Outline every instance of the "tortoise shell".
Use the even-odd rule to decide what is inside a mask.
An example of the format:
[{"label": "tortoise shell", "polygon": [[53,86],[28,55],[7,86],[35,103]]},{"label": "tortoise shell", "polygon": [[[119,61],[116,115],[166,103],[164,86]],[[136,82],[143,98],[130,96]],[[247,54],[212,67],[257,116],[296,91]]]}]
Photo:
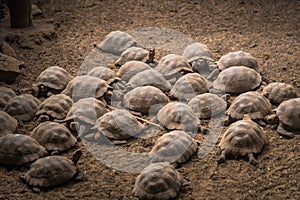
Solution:
[{"label": "tortoise shell", "polygon": [[31,137],[26,135],[16,134],[9,134],[4,136],[0,137],[0,164],[7,165],[21,165],[35,160],[46,155],[48,153],[47,152],[44,147],[39,144],[36,140]]},{"label": "tortoise shell", "polygon": [[260,71],[256,58],[255,58],[249,53],[248,53],[241,51],[237,51],[235,52],[231,52],[221,57],[217,63],[220,69],[223,70],[233,66],[244,66],[255,70],[259,73]]},{"label": "tortoise shell", "polygon": [[153,56],[153,55],[150,54],[153,52],[146,49],[138,47],[131,47],[122,52],[122,53],[120,57],[115,61],[115,65],[117,66],[121,66],[127,62],[130,61],[134,61],[132,60],[138,61],[145,62],[145,63],[151,60]]},{"label": "tortoise shell", "polygon": [[112,70],[108,68],[104,67],[94,67],[94,68],[90,70],[87,74],[87,75],[99,78],[106,81],[109,85],[118,80],[120,79],[118,78],[116,73]]},{"label": "tortoise shell", "polygon": [[227,114],[234,119],[238,120],[243,119],[244,115],[249,115],[253,120],[260,119],[264,119],[265,116],[270,113],[272,105],[271,104],[267,98],[263,95],[257,92],[251,91],[244,93],[236,97],[230,106],[226,113]]},{"label": "tortoise shell", "polygon": [[187,105],[183,103],[177,102],[170,102],[161,109],[159,111],[157,114],[157,118],[160,123],[165,127],[170,130],[182,130],[194,133],[197,132],[198,128],[199,120],[198,118],[192,109]]},{"label": "tortoise shell", "polygon": [[220,114],[225,113],[227,107],[227,103],[224,99],[220,97],[215,94],[209,93],[205,93],[196,96],[189,101],[188,104],[196,114],[197,115],[199,119],[207,119],[211,117],[216,116]]},{"label": "tortoise shell", "polygon": [[133,86],[152,86],[156,87],[161,90],[161,91],[166,92],[170,91],[171,87],[171,85],[165,78],[161,73],[156,70],[152,69],[148,69],[150,70],[145,70],[141,72],[138,73],[129,79],[128,84],[132,85]]},{"label": "tortoise shell", "polygon": [[41,102],[36,98],[30,94],[22,94],[18,96],[17,96],[10,100],[6,106],[4,107],[3,111],[7,112],[9,114],[13,117],[20,121],[30,121],[34,118],[35,114],[36,113]]},{"label": "tortoise shell", "polygon": [[127,62],[119,68],[118,73],[117,71],[117,76],[121,78],[123,81],[128,82],[131,78],[132,77],[138,73],[143,71],[146,70],[152,69],[149,65],[143,62],[139,61],[129,61]]},{"label": "tortoise shell", "polygon": [[187,133],[188,132],[175,130],[175,131],[170,132],[165,134],[159,138],[158,138],[149,154],[152,163],[153,162],[162,162],[179,163],[183,163],[190,159],[196,152],[198,147],[198,146],[197,142]]},{"label": "tortoise shell", "polygon": [[179,172],[172,166],[167,162],[163,162],[159,163],[153,163],[146,167],[136,178],[133,190],[134,195],[141,199],[168,199],[175,198],[178,194],[181,187],[183,183],[183,179]]},{"label": "tortoise shell", "polygon": [[217,78],[213,83],[213,87],[218,90],[220,90],[231,93],[236,93],[238,94],[246,92],[252,90],[256,89],[260,85],[262,81],[262,77],[261,76],[258,72],[253,69],[243,66],[236,66],[225,69],[221,72]]},{"label": "tortoise shell", "polygon": [[18,123],[17,120],[5,112],[4,111],[0,111],[0,137],[1,137],[8,134],[12,134],[16,131]]},{"label": "tortoise shell", "polygon": [[197,73],[189,73],[179,78],[175,83],[171,90],[171,95],[175,97],[180,101],[187,102],[197,95],[205,93],[209,91],[208,88],[206,79],[204,77]]},{"label": "tortoise shell", "polygon": [[141,86],[143,87],[138,87],[132,90],[125,94],[124,99],[124,103],[125,107],[130,109],[134,111],[140,112],[146,114],[151,113],[156,115],[156,114],[162,107],[168,103],[169,103],[169,98],[159,89],[155,87],[151,86]]},{"label": "tortoise shell", "polygon": [[7,87],[1,86],[0,87],[0,95],[1,93],[0,100],[0,110],[2,110],[7,104],[11,99],[17,96],[15,92],[11,89]]},{"label": "tortoise shell", "polygon": [[182,56],[184,57],[190,62],[200,58],[206,57],[207,58],[212,58],[213,56],[211,50],[204,44],[203,44],[196,42],[197,43],[193,43],[187,46],[186,47],[183,52]]},{"label": "tortoise shell", "polygon": [[73,147],[76,143],[76,139],[71,133],[68,128],[67,128],[63,125],[56,122],[45,122],[38,125],[38,126],[33,129],[30,135],[33,138],[37,141],[43,146],[44,146],[47,151],[64,151],[68,150]]},{"label": "tortoise shell", "polygon": [[271,103],[278,104],[279,104],[284,101],[287,100],[298,97],[295,89],[292,85],[284,83],[279,82],[275,82],[273,83],[269,83],[262,91],[268,93],[268,99],[269,99]]},{"label": "tortoise shell", "polygon": [[294,98],[282,102],[278,107],[276,110],[276,113],[280,121],[290,129],[293,130],[300,130],[300,98]]}]

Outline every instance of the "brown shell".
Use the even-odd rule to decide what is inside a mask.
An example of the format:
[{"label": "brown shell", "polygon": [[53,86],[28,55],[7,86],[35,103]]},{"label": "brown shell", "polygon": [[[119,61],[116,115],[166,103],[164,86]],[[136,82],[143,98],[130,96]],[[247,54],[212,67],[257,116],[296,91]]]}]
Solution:
[{"label": "brown shell", "polygon": [[241,94],[237,97],[236,97],[229,108],[226,113],[234,119],[238,120],[243,119],[244,115],[249,115],[253,120],[258,119],[264,119],[265,116],[270,113],[272,105],[271,104],[267,98],[261,94],[257,92],[250,91],[250,92],[245,93]]},{"label": "brown shell", "polygon": [[66,94],[72,98],[74,102],[76,102],[80,99],[92,97],[94,97],[98,99],[102,97],[107,91],[110,87],[107,83],[107,82],[99,78],[86,75],[82,76],[78,76],[71,80],[67,86],[62,92],[62,94]]},{"label": "brown shell", "polygon": [[225,100],[215,94],[209,93],[205,93],[196,96],[189,101],[188,104],[196,114],[197,115],[199,119],[206,119],[226,112],[227,104]]},{"label": "brown shell", "polygon": [[110,84],[119,79],[114,71],[108,68],[104,67],[94,67],[94,68],[90,70],[87,74],[87,75],[99,78],[106,81],[109,85]]},{"label": "brown shell", "polygon": [[259,73],[260,71],[256,58],[255,58],[249,53],[248,53],[241,51],[237,51],[235,52],[231,52],[221,57],[219,61],[217,63],[220,69],[223,70],[230,67],[235,66],[244,66],[255,70]]},{"label": "brown shell", "polygon": [[4,111],[0,111],[0,137],[1,137],[8,134],[12,134],[16,131],[18,123],[17,120],[5,112]]},{"label": "brown shell", "polygon": [[279,119],[283,124],[287,126],[291,129],[294,130],[300,130],[300,98],[292,98],[294,99],[287,100],[282,102],[277,109],[276,113]]},{"label": "brown shell", "polygon": [[147,62],[149,59],[149,50],[138,47],[131,47],[122,52],[122,53],[120,57],[115,61],[115,65],[117,66],[121,66],[127,62],[130,61],[137,60],[135,61]]},{"label": "brown shell", "polygon": [[179,163],[183,163],[187,161],[196,153],[198,146],[197,142],[192,138],[190,134],[184,131],[180,131],[176,130],[165,134],[159,138],[158,138],[149,154],[152,163],[153,162],[162,162]]},{"label": "brown shell", "polygon": [[17,96],[10,100],[3,110],[4,111],[11,115],[13,117],[20,121],[31,121],[35,115],[41,102],[36,98],[30,94],[22,94],[18,96]]},{"label": "brown shell", "polygon": [[158,199],[165,200],[175,198],[178,194],[183,183],[183,179],[179,172],[172,166],[166,162],[159,163],[153,163],[146,167],[137,177],[134,185],[133,194],[140,199]]},{"label": "brown shell", "polygon": [[76,139],[71,133],[68,128],[67,129],[64,125],[54,122],[44,122],[35,127],[31,133],[30,136],[36,140],[43,146],[44,146],[47,151],[64,151],[68,150],[76,144]]},{"label": "brown shell", "polygon": [[192,109],[187,105],[183,103],[177,102],[170,102],[161,109],[157,114],[157,118],[160,123],[165,127],[170,130],[181,130],[188,131],[193,133],[197,132],[198,128],[199,120],[198,118]]},{"label": "brown shell", "polygon": [[2,137],[0,137],[0,164],[9,165],[21,165],[26,163],[31,162],[47,154],[47,152],[44,147],[39,144],[36,140],[31,137],[26,135],[16,134],[9,134]]},{"label": "brown shell", "polygon": [[222,151],[226,151],[227,156],[228,155],[239,156],[245,156],[249,154],[250,153],[260,153],[264,146],[266,142],[266,135],[265,133],[259,125],[254,122],[250,120],[240,120],[230,125],[226,131],[223,135],[219,145]]},{"label": "brown shell", "polygon": [[0,110],[2,110],[12,98],[16,97],[16,93],[11,89],[7,87],[1,86],[0,87],[0,95],[1,93],[0,100]]},{"label": "brown shell", "polygon": [[130,79],[128,82],[130,85],[135,86],[152,86],[156,87],[164,92],[166,92],[170,91],[171,87],[171,85],[165,78],[161,73],[156,70],[152,69],[148,69],[150,70],[145,70],[141,72],[138,73],[132,77]]},{"label": "brown shell", "polygon": [[211,50],[204,44],[203,44],[196,42],[186,46],[186,47],[183,52],[182,56],[186,58],[189,62],[193,61],[199,58],[206,57],[211,58],[213,57],[212,54]]},{"label": "brown shell", "polygon": [[129,61],[127,62],[119,68],[118,73],[117,71],[117,76],[121,78],[123,81],[128,82],[131,78],[132,77],[138,73],[143,71],[146,70],[152,69],[149,65],[143,62],[139,61]]},{"label": "brown shell", "polygon": [[220,90],[231,93],[237,93],[237,94],[253,90],[258,87],[261,83],[262,79],[261,75],[256,71],[253,69],[243,66],[236,66],[225,69],[221,72],[217,78],[213,83],[213,87],[218,90]]},{"label": "brown shell", "polygon": [[72,98],[64,94],[56,94],[58,95],[53,95],[46,99],[41,103],[37,112],[36,111],[36,116],[45,115],[47,115],[51,118],[60,120],[65,118],[67,114],[73,103]]},{"label": "brown shell", "polygon": [[39,159],[33,163],[30,167],[29,171],[26,172],[24,177],[25,177],[26,182],[30,185],[34,186],[47,187],[53,186],[60,185],[69,181],[76,173],[76,167],[74,163],[69,159],[62,156],[50,156],[43,158]]},{"label": "brown shell", "polygon": [[187,102],[197,95],[205,93],[209,91],[207,83],[205,78],[199,74],[197,73],[189,73],[179,78],[175,83],[171,90],[171,95],[175,97],[180,101]]},{"label": "brown shell", "polygon": [[262,91],[268,93],[268,99],[269,99],[271,103],[278,104],[279,104],[284,101],[287,100],[298,97],[295,89],[292,85],[280,82],[275,82],[267,85]]},{"label": "brown shell", "polygon": [[140,112],[146,114],[151,113],[156,115],[156,114],[162,107],[168,103],[169,103],[169,98],[159,89],[155,87],[151,86],[141,86],[143,87],[138,87],[125,94],[124,99],[124,103],[125,107],[130,109],[134,111]]}]

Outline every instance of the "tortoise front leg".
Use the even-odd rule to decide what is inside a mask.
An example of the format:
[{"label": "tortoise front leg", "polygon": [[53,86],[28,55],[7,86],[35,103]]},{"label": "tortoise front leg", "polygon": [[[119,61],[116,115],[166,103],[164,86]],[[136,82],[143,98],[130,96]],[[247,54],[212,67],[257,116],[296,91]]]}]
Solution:
[{"label": "tortoise front leg", "polygon": [[253,153],[249,153],[248,155],[249,161],[250,164],[255,166],[255,164],[256,166],[258,162],[257,161],[254,157]]},{"label": "tortoise front leg", "polygon": [[224,150],[222,150],[222,152],[218,160],[219,165],[220,163],[224,163],[226,160],[226,151]]},{"label": "tortoise front leg", "polygon": [[288,131],[284,129],[283,124],[280,122],[278,126],[277,131],[279,135],[287,138],[290,139],[294,137],[294,133]]}]

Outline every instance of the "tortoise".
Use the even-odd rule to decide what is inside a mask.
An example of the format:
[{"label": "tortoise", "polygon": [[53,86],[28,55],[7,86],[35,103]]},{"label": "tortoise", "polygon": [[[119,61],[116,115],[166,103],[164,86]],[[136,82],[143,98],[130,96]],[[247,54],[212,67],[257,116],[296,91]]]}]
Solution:
[{"label": "tortoise", "polygon": [[194,97],[188,102],[188,106],[190,106],[194,112],[195,112],[199,119],[207,119],[212,117],[217,116],[223,113],[225,114],[226,109],[227,107],[227,103],[226,101],[228,97],[219,97],[218,95],[210,93],[203,93],[205,94],[201,94]]},{"label": "tortoise", "polygon": [[69,73],[62,68],[57,66],[51,66],[53,67],[49,67],[40,73],[36,80],[32,85],[32,90],[34,95],[38,97],[40,96],[44,96],[48,97],[54,94],[57,94],[64,90],[67,85],[73,78]]},{"label": "tortoise", "polygon": [[254,165],[258,164],[253,154],[260,153],[265,145],[267,141],[265,132],[263,130],[257,123],[253,122],[249,116],[245,116],[243,119],[231,124],[223,135],[221,140],[218,146],[219,146],[222,152],[220,157],[218,161],[220,163],[225,162],[227,156],[231,155],[232,156],[248,156],[250,164]]},{"label": "tortoise", "polygon": [[87,75],[89,76],[93,76],[101,79],[104,80],[110,85],[115,82],[120,80],[120,78],[118,78],[116,73],[112,70],[106,67],[104,67],[98,66],[100,67],[95,67],[88,72]]},{"label": "tortoise", "polygon": [[43,101],[40,105],[35,115],[36,117],[38,122],[52,121],[56,119],[60,120],[65,118],[67,114],[73,103],[73,100],[68,96],[64,94],[56,94],[58,95],[53,95]]},{"label": "tortoise", "polygon": [[69,159],[63,156],[54,155],[41,158],[36,161],[31,165],[29,170],[22,176],[20,178],[28,184],[28,185],[33,186],[33,192],[39,192],[41,188],[47,188],[61,185],[70,181],[74,179],[77,181],[82,180],[83,176],[82,172],[80,172],[76,166],[78,161],[82,154],[81,150],[78,150],[73,153],[72,160]]},{"label": "tortoise", "polygon": [[173,85],[176,81],[179,78],[184,74],[193,72],[192,68],[189,64],[187,59],[180,55],[174,54],[169,54],[161,58],[161,59],[155,69],[165,76],[166,79]]},{"label": "tortoise", "polygon": [[135,40],[132,36],[125,32],[119,31],[111,31],[100,44],[95,44],[95,47],[105,52],[107,52],[115,55],[119,55],[125,50],[129,48],[134,46],[138,46],[137,42]]},{"label": "tortoise", "polygon": [[244,66],[253,69],[259,73],[260,73],[260,71],[256,58],[254,57],[249,53],[242,51],[234,51],[236,52],[231,52],[221,57],[217,63],[217,64],[221,70],[224,70],[230,67],[235,66]]},{"label": "tortoise", "polygon": [[274,83],[269,83],[265,88],[264,86],[263,92],[268,93],[268,98],[270,101],[270,102],[278,105],[282,102],[289,99],[296,98],[297,96],[297,94],[295,88],[291,85],[286,83],[278,82],[272,82]]},{"label": "tortoise", "polygon": [[266,117],[266,121],[269,123],[279,122],[277,129],[278,134],[287,138],[291,138],[295,137],[293,132],[299,132],[300,130],[300,98],[291,98],[293,99],[286,100],[281,103],[275,110],[272,111],[276,112],[267,116]]},{"label": "tortoise", "polygon": [[261,85],[262,79],[261,75],[256,71],[253,69],[243,66],[235,66],[222,70],[216,80],[213,83],[213,88],[217,90],[225,91],[225,92],[238,94],[253,90],[257,88]]},{"label": "tortoise", "polygon": [[148,69],[150,70],[145,70],[136,74],[137,75],[132,76],[128,82],[128,84],[132,86],[132,87],[141,86],[152,86],[156,87],[161,90],[161,91],[166,92],[170,91],[171,87],[171,85],[165,78],[161,73],[156,70],[152,69]]},{"label": "tortoise", "polygon": [[13,117],[20,121],[30,121],[34,118],[35,114],[36,113],[41,102],[31,94],[23,94],[19,95],[10,100],[6,106],[4,107],[3,111],[7,112],[9,114]]},{"label": "tortoise", "polygon": [[158,163],[152,163],[145,168],[143,170],[137,177],[135,181],[133,191],[133,195],[138,197],[140,199],[168,199],[175,198],[178,194],[182,186],[184,181],[180,173],[171,165],[167,162],[162,162]]},{"label": "tortoise", "polygon": [[122,52],[121,56],[115,61],[115,65],[117,66],[121,66],[127,62],[132,60],[141,61],[147,63],[152,63],[154,62],[155,50],[153,49],[146,49],[138,47],[131,47]]},{"label": "tortoise", "polygon": [[11,116],[7,113],[3,111],[0,111],[0,137],[1,137],[8,134],[12,134],[16,131],[18,123],[16,119]]},{"label": "tortoise", "polygon": [[168,103],[169,103],[169,98],[159,89],[155,87],[151,86],[141,86],[143,87],[138,87],[132,90],[125,94],[124,99],[124,106],[129,109],[134,111],[143,113],[144,114],[152,114],[156,115],[156,114],[162,107]]},{"label": "tortoise", "polygon": [[235,120],[239,120],[243,119],[244,115],[249,115],[249,117],[257,122],[261,125],[265,125],[264,121],[263,120],[267,114],[268,115],[271,111],[272,106],[268,99],[264,96],[268,94],[266,94],[253,91],[248,91],[250,92],[243,93],[236,97],[228,109],[226,113],[227,114],[227,118],[225,122],[225,125],[227,125],[231,122]]},{"label": "tortoise", "polygon": [[129,61],[127,62],[119,68],[118,73],[117,71],[117,76],[121,78],[123,81],[128,82],[130,79],[132,77],[138,73],[142,71],[152,69],[149,65],[143,62],[139,61]]},{"label": "tortoise", "polygon": [[15,92],[11,89],[7,87],[3,86],[0,86],[0,95],[1,93],[0,100],[0,110],[2,110],[7,104],[11,99],[17,96]]},{"label": "tortoise", "polygon": [[204,77],[197,73],[189,73],[179,78],[175,83],[170,92],[171,96],[176,98],[178,101],[187,102],[197,95],[205,93],[209,91],[208,89],[208,85],[206,80]]},{"label": "tortoise", "polygon": [[85,75],[81,76],[78,76],[71,80],[67,86],[62,92],[62,94],[65,94],[73,98],[73,102],[77,102],[78,100],[83,98],[94,97],[98,99],[101,99],[107,93],[109,93],[109,90],[113,88],[107,84],[107,82],[99,78],[91,76]]},{"label": "tortoise", "polygon": [[197,151],[198,145],[196,141],[192,138],[190,134],[184,131],[174,130],[163,135],[159,138],[158,138],[149,154],[151,162],[160,162],[179,163],[177,164],[183,163],[189,160]]},{"label": "tortoise", "polygon": [[57,153],[61,151],[66,151],[73,147],[76,143],[76,139],[71,133],[68,128],[63,125],[56,122],[52,122],[48,121],[40,124],[32,130],[30,136],[36,140],[37,141],[43,146],[44,146],[47,151],[52,153],[53,154]]},{"label": "tortoise", "polygon": [[26,135],[16,134],[9,134],[4,136],[0,137],[0,164],[12,166],[22,165],[33,161],[41,157],[46,156],[47,152],[44,147],[39,144],[36,140],[31,137]]}]

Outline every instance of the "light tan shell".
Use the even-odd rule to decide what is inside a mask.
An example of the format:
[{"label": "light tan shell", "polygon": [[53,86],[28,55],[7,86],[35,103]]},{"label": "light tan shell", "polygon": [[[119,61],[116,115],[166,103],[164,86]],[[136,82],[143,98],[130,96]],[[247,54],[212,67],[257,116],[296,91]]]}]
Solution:
[{"label": "light tan shell", "polygon": [[69,159],[65,157],[61,156],[49,156],[37,160],[31,165],[29,170],[25,173],[25,179],[28,184],[33,186],[46,187],[60,185],[69,181],[76,173],[76,167],[74,163]]},{"label": "light tan shell", "polygon": [[164,92],[166,92],[170,91],[171,87],[171,85],[165,78],[161,73],[156,70],[152,69],[148,69],[150,70],[145,70],[141,72],[138,73],[129,79],[128,84],[129,84],[134,87],[135,86],[152,86],[156,87]]},{"label": "light tan shell", "polygon": [[117,66],[121,66],[126,63],[126,62],[135,60],[136,61],[146,62],[145,63],[149,60],[149,50],[143,48],[137,47],[131,47],[122,52],[122,53],[120,57],[115,61],[115,65]]},{"label": "light tan shell", "polygon": [[107,83],[107,82],[99,78],[86,75],[82,76],[78,76],[71,80],[67,86],[62,92],[62,94],[66,94],[72,98],[74,102],[76,102],[80,99],[92,97],[94,97],[98,99],[102,97],[108,90],[110,88],[111,88]]},{"label": "light tan shell", "polygon": [[180,101],[185,102],[187,102],[197,95],[205,93],[209,91],[207,83],[205,78],[199,74],[197,73],[190,73],[181,77],[177,80],[172,88],[170,93]]},{"label": "light tan shell", "polygon": [[32,120],[36,113],[41,102],[36,98],[30,94],[22,94],[18,96],[17,96],[10,100],[3,110],[4,111],[11,115],[13,117],[20,121],[28,121]]},{"label": "light tan shell", "polygon": [[56,119],[60,120],[65,118],[69,110],[72,106],[73,103],[72,98],[64,94],[56,94],[58,95],[53,95],[46,99],[41,103],[37,112],[36,111],[36,115],[37,117],[41,115],[48,115],[50,118],[50,120]]},{"label": "light tan shell", "polygon": [[170,102],[161,109],[157,114],[157,118],[160,123],[165,127],[170,130],[182,130],[194,133],[197,132],[198,128],[199,120],[198,118],[192,109],[187,105],[183,103],[177,102]]},{"label": "light tan shell", "polygon": [[300,130],[300,98],[294,98],[282,102],[278,107],[276,113],[279,119],[284,125],[288,126],[289,129],[294,130]]},{"label": "light tan shell", "polygon": [[298,97],[295,89],[292,85],[280,82],[275,82],[267,85],[262,91],[268,93],[268,99],[269,99],[271,103],[278,104],[279,104],[284,101],[287,100]]},{"label": "light tan shell", "polygon": [[140,112],[146,114],[156,114],[162,107],[168,103],[169,103],[169,98],[159,89],[155,87],[151,86],[141,86],[143,87],[138,87],[132,90],[125,94],[124,99],[124,103],[125,107],[130,109],[134,111]]},{"label": "light tan shell", "polygon": [[68,150],[73,147],[76,143],[76,139],[71,133],[68,128],[67,128],[63,125],[56,122],[45,122],[38,125],[38,126],[33,129],[30,135],[33,138],[37,141],[43,146],[44,146],[47,151],[64,151]]},{"label": "light tan shell", "polygon": [[183,163],[189,160],[197,151],[198,145],[196,141],[192,138],[190,134],[184,131],[180,131],[176,130],[165,134],[159,138],[158,138],[149,154],[152,163],[153,162],[162,162],[179,163]]},{"label": "light tan shell", "polygon": [[127,62],[119,68],[118,73],[117,71],[117,76],[121,78],[123,81],[128,82],[130,79],[132,77],[138,73],[142,71],[152,69],[149,65],[143,62],[139,61],[129,61]]},{"label": "light tan shell", "polygon": [[226,107],[227,109],[227,104],[225,100],[215,94],[209,93],[205,93],[196,96],[189,101],[188,104],[196,114],[197,115],[199,119],[206,119],[211,117],[216,116],[220,114],[225,113]]},{"label": "light tan shell", "polygon": [[87,74],[87,75],[96,77],[106,81],[109,85],[115,81],[119,80],[119,79],[114,71],[108,68],[104,67],[94,67],[94,68],[90,70]]},{"label": "light tan shell", "polygon": [[1,86],[0,87],[0,110],[2,110],[12,98],[16,97],[16,93],[11,89],[7,87]]},{"label": "light tan shell", "polygon": [[244,115],[249,115],[253,120],[260,119],[264,119],[265,116],[270,113],[272,105],[271,104],[267,98],[261,94],[257,92],[250,91],[250,92],[245,93],[241,94],[237,97],[235,99],[232,103],[226,113],[234,119],[238,120],[243,119]]},{"label": "light tan shell", "polygon": [[8,134],[12,134],[16,131],[18,123],[17,120],[5,112],[4,111],[0,111],[0,137],[1,137]]},{"label": "light tan shell", "polygon": [[203,44],[196,42],[197,43],[193,43],[187,46],[186,47],[183,52],[182,56],[186,58],[189,62],[196,60],[196,59],[206,57],[211,58],[213,57],[212,54],[211,50],[204,44]]},{"label": "light tan shell", "polygon": [[162,162],[160,163],[153,163],[146,167],[138,176],[135,181],[133,192],[134,195],[141,199],[158,199],[165,200],[169,199],[174,198],[178,195],[180,189],[183,183],[183,179],[179,172],[172,166],[166,162]]},{"label": "light tan shell", "polygon": [[231,52],[221,57],[219,61],[217,63],[220,69],[223,70],[230,67],[235,66],[244,66],[255,70],[259,73],[260,71],[256,58],[255,58],[249,53],[241,51],[237,51],[235,52]]},{"label": "light tan shell", "polygon": [[46,155],[48,153],[47,152],[44,147],[39,144],[36,140],[31,137],[26,135],[16,134],[9,134],[2,137],[0,137],[0,164],[9,165],[21,165],[35,160]]},{"label": "light tan shell", "polygon": [[231,93],[236,93],[238,94],[253,90],[259,86],[260,86],[262,79],[261,75],[253,69],[243,66],[235,66],[226,69],[221,72],[217,78],[213,83],[213,87],[218,90],[220,90]]}]

